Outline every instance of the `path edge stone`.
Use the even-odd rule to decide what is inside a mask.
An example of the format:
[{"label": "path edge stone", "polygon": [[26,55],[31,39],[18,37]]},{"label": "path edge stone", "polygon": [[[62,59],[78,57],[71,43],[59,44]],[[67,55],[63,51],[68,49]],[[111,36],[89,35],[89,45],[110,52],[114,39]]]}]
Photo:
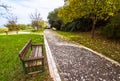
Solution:
[{"label": "path edge stone", "polygon": [[99,56],[104,58],[109,61],[113,64],[120,66],[120,63],[104,55],[100,53],[89,48],[82,45],[78,44],[80,48],[83,48],[90,51]]},{"label": "path edge stone", "polygon": [[61,81],[60,74],[59,76],[58,70],[56,66],[56,64],[53,58],[52,53],[48,44],[45,34],[44,35],[44,41],[46,52],[47,60],[50,73],[51,78],[55,81]]}]

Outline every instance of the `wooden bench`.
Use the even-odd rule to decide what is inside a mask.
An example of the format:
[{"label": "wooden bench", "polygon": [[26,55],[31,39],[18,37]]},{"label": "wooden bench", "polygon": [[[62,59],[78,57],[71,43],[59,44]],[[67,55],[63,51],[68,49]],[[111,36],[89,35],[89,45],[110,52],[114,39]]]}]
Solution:
[{"label": "wooden bench", "polygon": [[23,69],[26,75],[27,74],[31,74],[40,72],[44,71],[44,62],[43,49],[43,45],[41,44],[32,44],[32,40],[30,39],[25,45],[19,53],[19,56],[22,63]]}]

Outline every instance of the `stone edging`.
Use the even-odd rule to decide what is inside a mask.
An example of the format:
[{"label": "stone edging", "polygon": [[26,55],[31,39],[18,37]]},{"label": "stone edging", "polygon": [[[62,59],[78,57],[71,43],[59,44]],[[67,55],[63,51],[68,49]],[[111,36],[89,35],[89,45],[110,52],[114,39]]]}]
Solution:
[{"label": "stone edging", "polygon": [[50,74],[54,81],[61,81],[60,75],[59,74],[54,60],[50,49],[47,41],[45,35],[44,36],[44,40],[46,52],[47,59],[49,68]]},{"label": "stone edging", "polygon": [[80,48],[83,48],[88,50],[99,56],[104,58],[111,62],[112,64],[116,64],[116,65],[120,66],[120,63],[119,63],[116,61],[109,58],[104,55],[93,50],[82,45],[80,45],[78,44]]}]

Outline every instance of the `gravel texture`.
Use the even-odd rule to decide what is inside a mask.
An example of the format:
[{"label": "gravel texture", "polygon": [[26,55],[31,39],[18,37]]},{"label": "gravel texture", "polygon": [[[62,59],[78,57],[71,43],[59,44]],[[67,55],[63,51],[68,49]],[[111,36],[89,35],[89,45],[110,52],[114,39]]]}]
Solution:
[{"label": "gravel texture", "polygon": [[45,31],[45,35],[47,39],[49,46],[52,52],[53,57],[57,66],[57,68],[59,72],[60,76],[63,81],[120,81],[120,66],[112,63],[104,58],[99,56],[100,55],[95,54],[92,52],[87,50],[82,47],[78,46],[78,45],[71,42],[69,42],[65,40],[58,37],[55,32],[49,29],[46,29]]}]

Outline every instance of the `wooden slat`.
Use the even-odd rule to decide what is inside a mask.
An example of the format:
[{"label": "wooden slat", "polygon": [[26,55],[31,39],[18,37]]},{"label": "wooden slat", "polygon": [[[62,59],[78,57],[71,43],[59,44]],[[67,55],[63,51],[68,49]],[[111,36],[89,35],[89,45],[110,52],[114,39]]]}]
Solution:
[{"label": "wooden slat", "polygon": [[42,46],[37,47],[39,48],[38,55],[38,57],[41,57],[42,55]]},{"label": "wooden slat", "polygon": [[33,47],[31,52],[29,58],[34,57],[34,54],[36,50],[36,47]]},{"label": "wooden slat", "polygon": [[[38,46],[38,50],[37,57],[41,57],[40,56],[42,52],[41,51],[41,46]],[[37,60],[36,65],[42,65],[42,61],[38,61]]]},{"label": "wooden slat", "polygon": [[31,46],[32,40],[30,39],[25,45],[19,53],[20,59],[23,60],[24,59],[25,55],[28,51]]},{"label": "wooden slat", "polygon": [[25,59],[24,62],[27,62],[35,60],[41,60],[45,57],[43,56],[41,57],[34,57],[33,59],[33,57]]},{"label": "wooden slat", "polygon": [[37,57],[39,49],[38,50],[38,46],[36,46],[36,49],[34,57]]},{"label": "wooden slat", "polygon": [[37,66],[42,65],[42,62],[40,61],[38,61],[37,64],[35,62],[27,63],[26,62],[26,67],[33,67]]},{"label": "wooden slat", "polygon": [[20,54],[26,53],[29,47],[31,46],[32,40],[29,40],[22,49],[19,53]]},{"label": "wooden slat", "polygon": [[[42,46],[40,46],[36,45],[35,47],[34,45],[31,53],[29,59],[33,58],[42,57]],[[42,61],[40,60],[33,60],[33,61],[26,64],[26,67],[31,67],[39,65],[42,65]]]},{"label": "wooden slat", "polygon": [[42,55],[42,46],[34,46],[32,50],[29,58],[34,57],[41,57]]}]

